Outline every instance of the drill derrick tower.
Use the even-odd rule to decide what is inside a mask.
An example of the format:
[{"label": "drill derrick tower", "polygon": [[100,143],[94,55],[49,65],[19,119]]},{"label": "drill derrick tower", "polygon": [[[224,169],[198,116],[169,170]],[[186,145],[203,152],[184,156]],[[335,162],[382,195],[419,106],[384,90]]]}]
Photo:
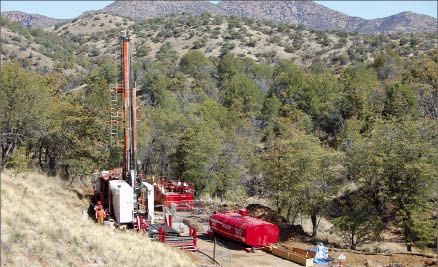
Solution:
[{"label": "drill derrick tower", "polygon": [[123,179],[129,184],[130,184],[133,190],[134,215],[137,213],[138,209],[137,197],[141,189],[141,179],[138,175],[138,168],[136,156],[137,152],[137,137],[136,130],[137,132],[136,121],[136,93],[135,82],[133,78],[131,55],[132,55],[131,40],[129,31],[123,31],[121,35],[122,43],[122,67],[124,110],[124,152],[122,174]]},{"label": "drill derrick tower", "polygon": [[[117,214],[127,210],[132,210],[132,222],[135,222],[139,211],[138,197],[141,193],[142,178],[138,173],[137,154],[137,146],[136,93],[135,82],[133,78],[131,55],[132,57],[131,38],[129,31],[122,31],[120,37],[122,46],[121,61],[121,84],[110,90],[110,145],[113,146],[123,143],[123,163],[122,168],[102,172],[100,176],[100,186],[99,191],[101,202],[108,206],[111,212],[111,206]],[[123,139],[119,141],[119,125],[123,123]],[[121,203],[133,203],[124,208]],[[116,196],[118,203],[110,200]],[[123,95],[122,100],[118,96],[119,94]],[[123,109],[123,114],[118,113]],[[126,200],[127,195],[130,199]],[[126,222],[131,219],[125,219]],[[126,218],[131,216],[124,216]]]}]

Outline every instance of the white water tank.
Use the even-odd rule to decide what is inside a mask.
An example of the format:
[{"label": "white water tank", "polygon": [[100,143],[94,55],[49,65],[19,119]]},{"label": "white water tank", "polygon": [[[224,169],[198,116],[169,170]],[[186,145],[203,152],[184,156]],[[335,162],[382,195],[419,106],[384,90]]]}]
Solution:
[{"label": "white water tank", "polygon": [[117,223],[133,223],[133,192],[132,188],[126,181],[122,180],[111,180],[109,182],[111,194],[111,202],[116,220]]}]

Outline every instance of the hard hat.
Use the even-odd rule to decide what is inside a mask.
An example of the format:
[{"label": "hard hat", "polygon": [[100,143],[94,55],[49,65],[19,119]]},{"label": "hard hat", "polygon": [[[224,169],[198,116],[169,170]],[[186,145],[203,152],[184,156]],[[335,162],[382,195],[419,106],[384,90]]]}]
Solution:
[{"label": "hard hat", "polygon": [[97,201],[97,205],[101,205],[101,201]]}]

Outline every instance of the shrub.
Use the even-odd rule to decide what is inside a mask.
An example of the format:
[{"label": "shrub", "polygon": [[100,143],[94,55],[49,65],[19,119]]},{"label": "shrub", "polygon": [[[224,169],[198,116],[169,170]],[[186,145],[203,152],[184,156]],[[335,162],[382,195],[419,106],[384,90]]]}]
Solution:
[{"label": "shrub", "polygon": [[136,55],[139,57],[144,57],[148,55],[151,49],[150,48],[147,44],[144,44],[142,45],[138,47],[137,47],[136,51]]},{"label": "shrub", "polygon": [[293,46],[285,46],[284,51],[288,53],[292,53],[296,51],[295,50]]},{"label": "shrub", "polygon": [[91,56],[93,57],[98,56],[100,52],[98,48],[94,47],[94,49],[93,47],[90,53]]},{"label": "shrub", "polygon": [[193,43],[193,49],[198,49],[206,46],[207,42],[207,38],[205,37],[202,38],[198,40]]},{"label": "shrub", "polygon": [[249,47],[255,47],[257,43],[257,41],[253,39],[249,39],[247,43],[245,44]]}]

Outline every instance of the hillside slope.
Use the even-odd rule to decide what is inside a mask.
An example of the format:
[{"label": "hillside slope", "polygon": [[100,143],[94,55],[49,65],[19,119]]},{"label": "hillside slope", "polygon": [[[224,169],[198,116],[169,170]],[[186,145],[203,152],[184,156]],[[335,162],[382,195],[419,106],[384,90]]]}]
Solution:
[{"label": "hillside slope", "polygon": [[[204,53],[207,57],[212,56],[216,57],[228,51],[240,57],[248,57],[259,62],[271,63],[273,58],[288,59],[293,59],[296,64],[304,66],[310,66],[314,60],[325,60],[330,66],[348,66],[354,61],[366,62],[373,60],[375,56],[387,47],[391,48],[403,57],[409,57],[415,54],[421,54],[433,48],[437,41],[432,34],[418,34],[414,37],[407,34],[377,35],[355,34],[351,32],[310,30],[291,24],[273,25],[269,23],[259,23],[230,16],[194,16],[187,14],[171,15],[139,22],[132,21],[125,19],[123,25],[117,16],[102,14],[95,14],[64,25],[53,32],[60,36],[66,37],[70,33],[81,34],[78,38],[84,52],[89,52],[86,56],[90,59],[94,58],[91,47],[97,47],[100,51],[99,55],[112,56],[115,60],[118,52],[118,39],[113,37],[126,27],[132,31],[135,48],[143,47],[144,52],[135,55],[154,59],[160,48],[168,42],[180,57],[189,51],[194,49]],[[411,45],[410,40],[417,42]]]},{"label": "hillside slope", "polygon": [[89,203],[79,186],[74,186],[55,177],[48,177],[39,173],[31,172],[21,174],[15,177],[11,171],[7,170],[1,176],[1,199],[2,207],[1,234],[2,238],[1,247],[1,266],[82,266],[90,264],[95,264],[109,266],[179,266],[193,266],[188,256],[177,250],[167,247],[160,243],[153,243],[143,234],[138,234],[132,231],[120,232],[108,227],[100,226],[90,219],[86,220],[82,219],[82,211],[88,209]]},{"label": "hillside slope", "polygon": [[[55,70],[69,74],[84,72],[103,57],[118,60],[119,50],[118,33],[127,28],[133,32],[134,54],[137,59],[145,57],[155,59],[159,49],[168,42],[179,57],[194,49],[198,50],[208,56],[218,57],[228,51],[240,57],[247,57],[257,61],[270,64],[276,59],[292,59],[298,65],[309,66],[322,60],[329,66],[342,68],[353,64],[370,62],[382,51],[389,47],[402,57],[410,57],[420,55],[434,48],[437,42],[436,34],[406,34],[402,33],[386,35],[360,34],[351,32],[328,30],[324,31],[312,30],[293,24],[274,25],[268,22],[262,23],[231,16],[194,16],[189,14],[169,15],[160,18],[150,19],[140,22],[114,15],[101,14],[89,14],[74,21],[50,27],[43,30],[25,28],[1,18],[4,27],[1,34],[2,50],[1,57],[4,63],[13,60],[21,60],[25,66],[44,72]],[[142,49],[141,53],[136,52],[137,48]]]}]

